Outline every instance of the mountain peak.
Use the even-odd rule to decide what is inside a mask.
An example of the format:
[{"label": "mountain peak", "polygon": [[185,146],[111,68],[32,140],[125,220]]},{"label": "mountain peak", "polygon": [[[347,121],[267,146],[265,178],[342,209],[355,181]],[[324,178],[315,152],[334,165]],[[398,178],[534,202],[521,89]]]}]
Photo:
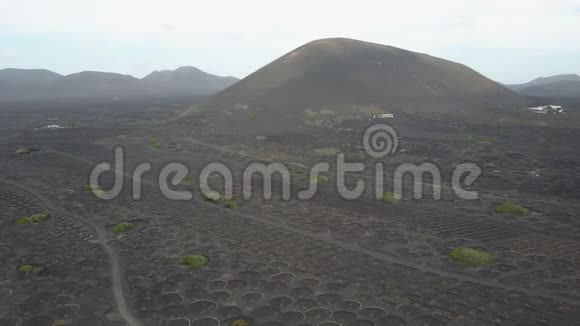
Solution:
[{"label": "mountain peak", "polygon": [[277,116],[284,115],[286,121],[295,121],[302,118],[305,110],[332,110],[338,115],[349,114],[362,109],[372,107],[390,112],[399,111],[418,111],[453,110],[466,107],[474,110],[485,107],[521,105],[526,100],[469,68],[460,64],[419,53],[384,45],[344,38],[330,38],[309,42],[273,61],[211,99],[211,105],[225,109],[240,104]]},{"label": "mountain peak", "polygon": [[205,72],[193,66],[184,66],[177,68],[175,71],[176,73],[189,74],[197,73],[206,74]]}]

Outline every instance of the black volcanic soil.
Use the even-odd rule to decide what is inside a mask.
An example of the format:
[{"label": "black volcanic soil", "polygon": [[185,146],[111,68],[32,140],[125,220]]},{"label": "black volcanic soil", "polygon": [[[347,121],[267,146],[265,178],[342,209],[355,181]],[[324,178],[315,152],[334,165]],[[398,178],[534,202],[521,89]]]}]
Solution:
[{"label": "black volcanic soil", "polygon": [[[452,115],[402,115],[386,122],[396,127],[401,137],[400,153],[383,162],[388,176],[397,163],[431,161],[442,169],[445,181],[455,164],[472,160],[484,166],[484,173],[475,186],[482,196],[476,201],[460,201],[445,189],[442,200],[404,200],[396,205],[374,201],[371,193],[356,201],[345,201],[336,196],[332,174],[317,196],[310,201],[282,200],[277,192],[273,200],[241,199],[241,172],[251,161],[292,163],[297,189],[306,185],[309,178],[296,172],[300,167],[335,159],[318,153],[319,148],[339,148],[350,161],[360,160],[370,167],[376,162],[360,152],[360,137],[369,120],[354,120],[343,123],[351,127],[338,131],[331,127],[304,128],[304,132],[257,139],[248,132],[210,119],[211,113],[184,110],[178,103],[154,105],[143,102],[118,106],[76,104],[83,111],[63,110],[60,104],[40,110],[0,110],[0,220],[3,249],[0,253],[0,325],[230,325],[241,319],[250,325],[572,325],[580,315],[580,233],[578,189],[578,112],[556,117],[521,114],[508,117],[509,123],[468,122]],[[124,146],[127,172],[141,162],[151,162],[153,170],[145,175],[142,200],[131,199],[129,178],[120,197],[104,202],[81,190],[94,163],[111,160],[114,145]],[[228,209],[202,200],[196,178],[208,162],[222,162],[234,171],[237,209]],[[194,191],[194,199],[186,201],[167,200],[155,185],[160,170],[167,161],[187,164],[194,179],[175,188]],[[493,252],[497,261],[487,267],[469,268],[450,262],[448,252],[459,246],[470,246]],[[509,199],[530,209],[529,216],[518,217],[496,214],[493,208]],[[179,266],[180,257],[193,254],[208,255],[211,264],[199,270]],[[45,210],[52,216],[46,223],[25,226],[14,223],[19,217]],[[35,129],[56,119],[75,119],[77,127],[58,130]],[[132,222],[133,228],[125,234],[115,236],[109,228],[119,222]],[[497,138],[495,143],[468,143],[467,136]],[[38,150],[27,156],[14,155],[15,148],[31,146]],[[37,268],[26,275],[15,269],[25,263]],[[369,179],[370,169],[348,177]]]}]

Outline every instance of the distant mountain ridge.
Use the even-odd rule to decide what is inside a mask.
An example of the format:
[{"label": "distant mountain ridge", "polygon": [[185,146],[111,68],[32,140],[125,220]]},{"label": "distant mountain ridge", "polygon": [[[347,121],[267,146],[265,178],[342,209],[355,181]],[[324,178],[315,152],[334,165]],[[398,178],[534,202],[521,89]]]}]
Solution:
[{"label": "distant mountain ridge", "polygon": [[[142,81],[150,87],[162,89],[167,93],[186,93],[192,91],[207,94],[212,94],[222,90],[236,83],[239,79],[230,76],[224,77],[212,75],[192,66],[182,67],[175,70],[169,70],[155,71],[143,78]],[[196,85],[196,89],[192,90],[192,85]]]},{"label": "distant mountain ridge", "polygon": [[563,75],[558,75],[546,77],[539,77],[527,83],[512,85],[505,85],[509,88],[521,94],[529,96],[555,98],[580,98],[580,76],[576,74],[561,74]]},{"label": "distant mountain ridge", "polygon": [[94,71],[85,71],[64,76],[48,70],[38,69],[20,69],[10,68],[0,70],[0,101],[14,101],[93,98],[112,99],[138,97],[176,96],[193,96],[210,95],[218,92],[237,82],[238,78],[212,75],[194,67],[181,67],[175,70],[155,71],[141,79],[128,75]]},{"label": "distant mountain ridge", "polygon": [[0,82],[21,83],[40,83],[51,82],[64,76],[57,73],[47,70],[43,69],[24,69],[8,68],[0,70]]}]

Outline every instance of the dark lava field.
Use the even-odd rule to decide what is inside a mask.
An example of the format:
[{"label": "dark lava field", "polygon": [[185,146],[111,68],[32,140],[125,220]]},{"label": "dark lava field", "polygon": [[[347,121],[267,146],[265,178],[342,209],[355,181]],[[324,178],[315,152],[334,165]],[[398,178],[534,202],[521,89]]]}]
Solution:
[{"label": "dark lava field", "polygon": [[[333,124],[306,124],[299,133],[258,134],[235,123],[239,112],[220,120],[184,100],[119,103],[60,103],[21,107],[4,106],[0,114],[0,326],[112,325],[214,326],[341,325],[345,326],[432,325],[577,325],[580,320],[580,152],[580,110],[556,116],[519,112],[486,112],[488,118],[470,122],[453,114],[402,114],[383,122],[392,125],[400,136],[398,153],[381,159],[369,158],[361,148],[361,138],[370,119],[348,117],[334,120]],[[372,190],[374,165],[384,163],[385,189],[393,189],[393,173],[398,164],[431,162],[440,168],[443,181],[441,200],[433,200],[428,178],[424,180],[424,199],[413,199],[407,191],[400,201],[377,200]],[[298,200],[295,192],[309,186],[308,169],[321,161],[336,165],[335,153],[343,153],[348,161],[365,163],[366,171],[347,173],[347,185],[352,188],[357,180],[365,180],[368,188],[361,199],[343,200],[337,192],[333,170],[317,180],[319,191],[311,200]],[[253,198],[243,199],[242,173],[250,163],[286,163],[292,175],[292,199],[283,200],[278,176],[273,179],[273,198],[264,200],[260,181],[255,183]],[[116,199],[102,200],[86,189],[92,167],[101,162],[114,162],[114,147],[124,148],[124,187]],[[197,179],[205,165],[216,162],[227,165],[233,173],[233,204],[225,205],[205,199]],[[479,179],[467,189],[479,191],[478,200],[458,199],[450,188],[453,169],[463,162],[476,163],[483,171]],[[187,165],[190,177],[169,188],[193,193],[191,200],[169,200],[158,185],[159,171],[171,161]],[[463,246],[493,255],[493,262],[471,266],[455,262],[449,254]],[[134,199],[132,172],[138,163],[149,162],[152,170],[144,174],[140,199]],[[526,208],[525,214],[500,214],[496,207],[508,203]],[[206,256],[207,264],[196,267],[182,265],[183,256]],[[29,223],[19,223],[21,218],[45,213],[49,218]],[[217,191],[223,191],[224,181],[217,177],[210,182]],[[103,178],[104,189],[112,185],[112,173]],[[127,228],[118,233],[116,227],[123,223]],[[58,125],[63,128],[47,129],[47,125]]]}]

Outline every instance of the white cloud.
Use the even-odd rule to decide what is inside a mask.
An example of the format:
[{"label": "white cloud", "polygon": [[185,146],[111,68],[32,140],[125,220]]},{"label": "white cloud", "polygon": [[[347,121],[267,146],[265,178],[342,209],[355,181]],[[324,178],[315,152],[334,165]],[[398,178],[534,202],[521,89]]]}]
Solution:
[{"label": "white cloud", "polygon": [[580,18],[576,10],[580,5],[580,1],[516,0],[509,1],[475,0],[467,2],[459,0],[419,1],[341,1],[334,0],[273,2],[256,0],[236,1],[202,1],[180,0],[153,1],[141,0],[111,0],[91,1],[65,0],[48,1],[26,0],[0,0],[0,25],[3,30],[32,33],[86,33],[110,37],[114,40],[130,42],[154,40],[196,46],[196,37],[211,42],[212,37],[235,33],[250,39],[260,39],[264,36],[270,41],[280,41],[275,37],[278,33],[302,37],[344,35],[389,39],[407,43],[450,44],[458,43],[475,45],[537,47],[539,42],[545,45],[570,46],[576,42],[569,42],[570,38],[578,39],[573,32],[580,30]]}]

